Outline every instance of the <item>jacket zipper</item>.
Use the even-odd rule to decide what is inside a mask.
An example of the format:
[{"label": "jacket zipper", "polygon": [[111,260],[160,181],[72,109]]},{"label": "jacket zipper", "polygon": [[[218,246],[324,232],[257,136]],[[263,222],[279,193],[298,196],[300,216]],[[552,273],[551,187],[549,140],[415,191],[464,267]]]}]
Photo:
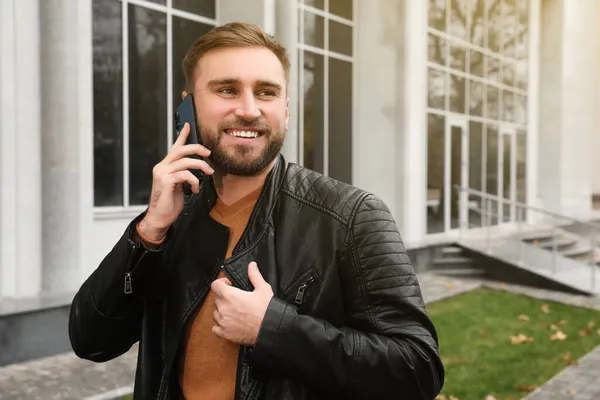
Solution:
[{"label": "jacket zipper", "polygon": [[[132,275],[142,260],[146,255],[148,252],[146,249],[140,256],[133,268],[127,272],[126,272],[124,280],[124,293],[127,294],[131,294],[133,293],[132,289]],[[132,247],[135,249],[135,246]],[[133,249],[132,252],[134,251]]]},{"label": "jacket zipper", "polygon": [[307,281],[301,284],[298,288],[295,296],[294,303],[298,306],[303,304],[305,297],[305,293],[307,289],[315,280],[314,276],[310,276]]}]

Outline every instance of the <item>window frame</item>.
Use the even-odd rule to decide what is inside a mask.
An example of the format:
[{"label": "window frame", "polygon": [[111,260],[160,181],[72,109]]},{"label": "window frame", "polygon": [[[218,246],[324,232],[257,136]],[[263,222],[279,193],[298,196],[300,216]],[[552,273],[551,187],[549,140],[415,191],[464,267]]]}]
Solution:
[{"label": "window frame", "polygon": [[[110,0],[121,3],[122,67],[122,81],[123,85],[122,92],[122,114],[123,131],[122,136],[123,144],[122,148],[123,178],[123,204],[118,206],[98,206],[94,202],[93,206],[95,219],[110,219],[135,216],[144,211],[148,205],[130,205],[129,188],[130,190],[129,173],[130,160],[129,153],[129,40],[128,12],[130,4],[165,14],[166,20],[166,67],[167,75],[166,79],[167,85],[167,116],[173,115],[174,109],[173,99],[171,95],[173,91],[173,16],[217,27],[220,16],[220,0],[215,0],[215,19],[213,19],[189,12],[173,8],[173,0],[166,0],[164,5],[147,0]],[[167,124],[167,152],[173,140],[173,124]],[[96,190],[95,181],[92,186]]]},{"label": "window frame", "polygon": [[[298,69],[297,79],[298,101],[297,106],[298,120],[297,155],[298,165],[304,165],[304,56],[306,52],[323,56],[323,89],[323,102],[324,106],[323,119],[323,145],[322,150],[323,174],[328,176],[329,170],[329,59],[332,58],[352,63],[352,130],[349,134],[351,145],[350,157],[352,161],[350,175],[354,182],[354,167],[356,142],[355,137],[357,130],[357,103],[356,98],[357,76],[358,47],[357,43],[358,7],[358,0],[351,0],[353,9],[352,20],[341,17],[329,12],[329,0],[323,0],[324,10],[305,4],[303,0],[297,0],[298,34],[296,49],[298,61],[294,67]],[[350,56],[329,50],[329,23],[324,23],[324,38],[323,49],[304,43],[304,11],[348,26],[352,29],[352,56]]]}]

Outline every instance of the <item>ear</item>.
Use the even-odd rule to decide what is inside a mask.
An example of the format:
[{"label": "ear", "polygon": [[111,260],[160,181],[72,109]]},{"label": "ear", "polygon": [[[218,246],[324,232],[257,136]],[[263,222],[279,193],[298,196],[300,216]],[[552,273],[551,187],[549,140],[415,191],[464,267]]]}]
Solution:
[{"label": "ear", "polygon": [[289,128],[289,122],[290,112],[289,108],[290,100],[291,99],[287,98],[286,105],[285,125],[285,131],[287,132]]},{"label": "ear", "polygon": [[182,93],[182,100],[185,99],[185,98],[187,95],[188,94],[186,90],[183,90]]}]

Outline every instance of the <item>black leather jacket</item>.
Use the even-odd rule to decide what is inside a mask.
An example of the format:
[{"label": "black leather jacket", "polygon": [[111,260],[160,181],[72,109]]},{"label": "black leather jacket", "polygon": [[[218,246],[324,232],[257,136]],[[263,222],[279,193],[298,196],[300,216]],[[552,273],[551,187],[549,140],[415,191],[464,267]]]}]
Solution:
[{"label": "black leather jacket", "polygon": [[199,194],[189,201],[173,226],[161,248],[149,251],[131,240],[137,217],[100,265],[84,283],[74,298],[70,314],[69,333],[73,350],[79,357],[97,362],[104,362],[123,354],[139,341],[134,399],[177,399],[179,395],[176,366],[184,326],[195,308],[201,304],[221,268],[236,287],[252,290],[247,273],[248,262],[256,261],[262,274],[271,285],[275,296],[269,305],[255,346],[240,348],[235,399],[391,399],[432,400],[441,391],[444,378],[444,369],[439,356],[436,331],[426,312],[419,285],[392,216],[383,202],[371,194],[286,161],[280,155],[268,177],[248,224],[230,259],[224,260],[229,230],[207,216],[217,197],[209,179]]}]

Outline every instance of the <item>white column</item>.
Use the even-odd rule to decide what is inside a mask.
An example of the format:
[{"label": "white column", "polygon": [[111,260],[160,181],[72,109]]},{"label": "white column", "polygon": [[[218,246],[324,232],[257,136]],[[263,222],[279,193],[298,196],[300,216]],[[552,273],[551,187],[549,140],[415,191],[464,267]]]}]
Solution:
[{"label": "white column", "polygon": [[542,16],[542,50],[540,99],[540,140],[539,144],[540,168],[540,191],[544,206],[558,212],[574,215],[590,212],[591,206],[592,183],[594,176],[592,172],[594,155],[592,146],[600,125],[600,114],[597,107],[598,90],[600,86],[597,42],[600,38],[597,20],[600,3],[596,1],[573,2],[565,0],[548,0],[543,3]]},{"label": "white column", "polygon": [[529,42],[528,49],[528,101],[527,108],[528,112],[526,142],[527,149],[526,153],[526,201],[528,205],[540,206],[539,201],[539,191],[538,187],[539,169],[539,149],[538,145],[540,138],[540,122],[539,118],[540,114],[540,65],[541,27],[541,0],[529,0],[529,25],[528,38]]},{"label": "white column", "polygon": [[298,115],[298,74],[303,72],[298,69],[298,56],[297,45],[299,41],[298,34],[298,15],[297,0],[264,0],[268,2],[274,1],[275,17],[275,37],[287,50],[291,66],[289,81],[288,92],[290,116],[288,130],[282,151],[282,153],[288,162],[298,162],[298,120],[301,116]]},{"label": "white column", "polygon": [[40,88],[40,51],[39,10],[37,1],[1,0],[0,5],[0,206],[0,296],[11,297],[33,296],[39,293],[42,264],[41,175]]},{"label": "white column", "polygon": [[404,0],[403,17],[404,37],[402,41],[404,48],[402,54],[402,79],[399,83],[399,88],[401,93],[399,134],[401,139],[397,141],[397,172],[398,192],[396,209],[400,212],[400,221],[405,242],[419,241],[425,236],[426,232],[427,138],[426,110],[427,106],[427,48],[428,1],[419,0]]},{"label": "white column", "polygon": [[[387,204],[398,223],[400,224],[403,210],[402,202],[397,199],[399,192],[396,187],[402,184],[401,175],[397,172],[404,154],[396,142],[401,140],[401,121],[397,116],[403,95],[402,90],[393,90],[401,86],[402,56],[403,42],[402,0],[359,0],[355,11],[356,29],[355,37],[356,42],[356,90],[355,104],[356,122],[353,138],[353,184],[377,195]],[[407,228],[400,226],[403,233]]]},{"label": "white column", "polygon": [[75,2],[67,2],[60,0],[44,0],[41,5],[42,49],[41,57],[44,65],[42,82],[43,154],[43,219],[44,223],[43,236],[44,248],[43,291],[48,292],[68,292],[76,289],[84,278],[97,266],[90,261],[90,246],[94,246],[94,239],[90,234],[93,221],[93,102],[92,75],[93,71],[92,46],[92,19],[91,0],[79,0]]}]

